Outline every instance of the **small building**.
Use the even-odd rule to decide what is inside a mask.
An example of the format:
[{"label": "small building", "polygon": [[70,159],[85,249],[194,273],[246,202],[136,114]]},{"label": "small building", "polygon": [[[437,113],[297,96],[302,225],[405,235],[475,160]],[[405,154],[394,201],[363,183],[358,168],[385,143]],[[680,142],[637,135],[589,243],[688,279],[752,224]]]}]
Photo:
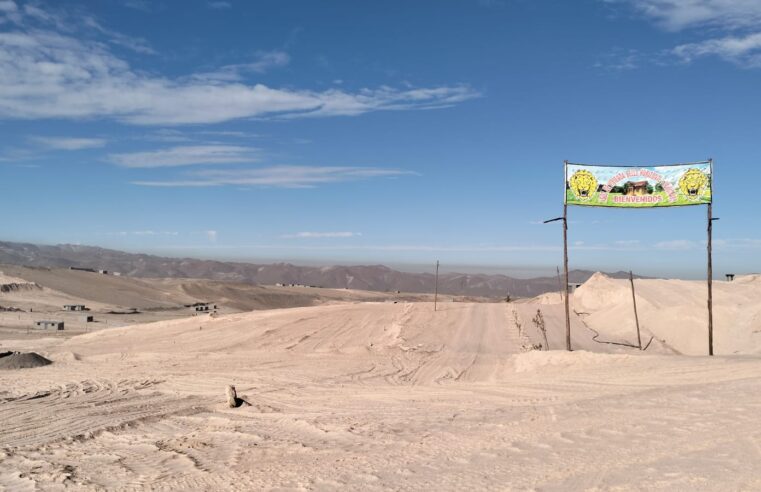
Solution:
[{"label": "small building", "polygon": [[65,311],[85,311],[87,310],[85,305],[81,304],[68,304],[63,306]]},{"label": "small building", "polygon": [[196,312],[205,312],[209,310],[209,306],[207,305],[197,305],[199,306],[195,306],[194,308]]},{"label": "small building", "polygon": [[575,292],[576,289],[582,285],[582,283],[570,283],[568,284],[569,292],[571,293]]},{"label": "small building", "polygon": [[39,321],[35,321],[35,327],[39,329],[44,329],[64,330],[64,321],[41,320]]},{"label": "small building", "polygon": [[92,315],[82,315],[80,319],[83,323],[87,323],[95,321],[94,320],[94,316]]},{"label": "small building", "polygon": [[735,274],[726,274],[726,280],[729,282],[733,281],[735,276]]},{"label": "small building", "polygon": [[106,275],[108,274],[108,270],[107,270],[102,269],[98,270],[98,273]]}]

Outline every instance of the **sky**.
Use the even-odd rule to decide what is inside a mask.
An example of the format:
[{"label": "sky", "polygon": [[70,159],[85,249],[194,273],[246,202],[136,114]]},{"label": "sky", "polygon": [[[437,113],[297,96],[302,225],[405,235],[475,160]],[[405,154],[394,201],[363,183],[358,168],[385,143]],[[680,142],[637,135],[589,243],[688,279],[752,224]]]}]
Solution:
[{"label": "sky", "polygon": [[[522,276],[553,272],[562,260],[562,225],[541,221],[563,214],[563,161],[600,164],[649,165],[714,160],[714,269],[717,275],[761,271],[761,217],[753,183],[761,183],[761,2],[754,0],[521,0],[252,1],[160,0],[38,1],[0,0],[0,193],[3,209],[1,240],[48,244],[71,243],[174,256],[311,264],[382,264],[427,270],[439,259],[444,270],[495,271]],[[569,209],[570,267],[644,274],[697,279],[705,275],[706,206],[661,210]]]}]

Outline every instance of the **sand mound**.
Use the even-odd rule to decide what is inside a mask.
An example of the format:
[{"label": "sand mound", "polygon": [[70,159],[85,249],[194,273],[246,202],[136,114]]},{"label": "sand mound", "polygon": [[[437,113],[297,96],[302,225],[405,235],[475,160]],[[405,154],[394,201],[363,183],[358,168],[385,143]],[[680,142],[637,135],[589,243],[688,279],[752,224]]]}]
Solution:
[{"label": "sand mound", "polygon": [[[693,281],[658,279],[634,279],[643,345],[653,336],[658,343],[678,353],[693,355],[707,355],[707,330],[706,285],[704,281]],[[716,354],[761,354],[761,275],[746,275],[732,282],[714,280],[714,345]],[[598,273],[575,291],[572,301],[573,310],[579,314],[589,328],[596,331],[601,339],[625,343],[636,343],[636,329],[629,281],[610,278]]]},{"label": "sand mound", "polygon": [[[498,303],[446,303],[434,313],[432,303],[358,303],[240,313],[216,317],[202,316],[99,331],[74,337],[62,344],[58,349],[81,355],[85,359],[113,354],[198,354],[277,358],[302,365],[304,360],[325,359],[325,375],[330,377],[375,378],[400,383],[423,384],[447,380],[488,382],[509,379],[513,367],[510,357],[543,340],[531,321],[537,312],[537,305]],[[540,305],[547,327],[550,348],[564,348],[564,321],[562,305]],[[573,322],[574,349],[615,352],[619,347],[592,342],[590,330]]]},{"label": "sand mound", "polygon": [[52,361],[34,352],[27,353],[15,352],[0,354],[0,370],[7,369],[20,369],[46,366],[52,363]]}]

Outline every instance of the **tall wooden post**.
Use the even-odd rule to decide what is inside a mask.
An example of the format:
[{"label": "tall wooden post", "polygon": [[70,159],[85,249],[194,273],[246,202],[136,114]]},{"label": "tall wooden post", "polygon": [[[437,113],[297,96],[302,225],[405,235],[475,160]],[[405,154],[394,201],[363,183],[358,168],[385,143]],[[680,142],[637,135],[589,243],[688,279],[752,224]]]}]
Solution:
[{"label": "tall wooden post", "polygon": [[630,269],[630,280],[632,296],[633,300],[633,305],[637,332],[638,346],[641,351],[642,349],[641,336],[640,331],[640,327],[638,319],[638,315],[636,301],[635,290],[633,280],[633,274]]},{"label": "tall wooden post", "polygon": [[712,225],[713,221],[712,212],[712,203],[708,203],[707,208],[707,284],[708,292],[707,296],[708,318],[708,342],[709,356],[713,356],[713,322],[712,299]]},{"label": "tall wooden post", "polygon": [[566,347],[567,351],[572,351],[571,344],[570,317],[569,296],[569,277],[568,262],[567,221],[567,205],[564,200],[563,219],[563,229],[564,251],[564,262],[565,284],[565,310],[566,332]]},{"label": "tall wooden post", "polygon": [[435,285],[434,309],[435,312],[437,309],[437,301],[438,287],[439,267],[439,261],[437,260],[436,264]]}]

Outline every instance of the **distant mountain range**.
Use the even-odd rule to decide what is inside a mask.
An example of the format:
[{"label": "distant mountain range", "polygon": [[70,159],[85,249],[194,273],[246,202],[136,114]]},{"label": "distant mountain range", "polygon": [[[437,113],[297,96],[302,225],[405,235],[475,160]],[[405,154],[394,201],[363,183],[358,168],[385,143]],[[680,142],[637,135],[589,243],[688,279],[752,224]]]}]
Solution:
[{"label": "distant mountain range", "polygon": [[[131,253],[97,247],[65,244],[52,246],[9,242],[0,242],[0,264],[7,264],[57,268],[77,267],[107,270],[129,276],[159,278],[200,278],[233,281],[266,285],[281,284],[296,284],[336,288],[346,288],[376,291],[397,291],[419,293],[430,293],[434,291],[435,276],[431,273],[413,273],[397,271],[382,265],[313,267],[292,265],[288,263],[258,264],[195,259],[191,258],[173,258]],[[495,297],[531,297],[544,293],[559,290],[558,278],[554,276],[525,279],[513,278],[505,275],[442,273],[439,277],[439,292],[446,294]],[[572,270],[569,274],[570,282],[577,283],[586,281],[594,272],[582,270]],[[617,278],[627,277],[626,271],[607,274]]]}]

